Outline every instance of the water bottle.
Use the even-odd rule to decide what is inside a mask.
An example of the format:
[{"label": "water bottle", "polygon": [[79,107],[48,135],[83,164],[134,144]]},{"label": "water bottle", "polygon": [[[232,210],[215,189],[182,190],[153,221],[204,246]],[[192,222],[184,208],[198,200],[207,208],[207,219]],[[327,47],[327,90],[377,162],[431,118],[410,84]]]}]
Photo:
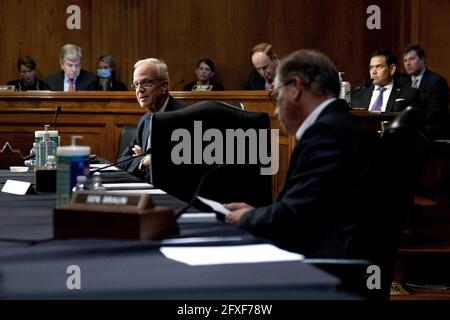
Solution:
[{"label": "water bottle", "polygon": [[[41,131],[35,131],[35,139],[34,141],[37,145],[35,149],[35,161],[36,165],[40,163],[43,167],[44,166],[47,159],[46,157],[40,160],[40,156],[38,150],[39,143],[43,141],[44,139],[44,135],[48,133],[50,140],[51,140],[56,143],[57,146],[59,146],[59,140],[58,131],[54,130],[48,130],[49,125],[46,125],[44,131],[40,130]],[[56,150],[55,148],[55,153],[53,154],[56,154]]]},{"label": "water bottle", "polygon": [[58,147],[57,143],[50,139],[50,134],[48,130],[49,125],[45,125],[45,130],[42,141],[41,140],[38,144],[38,152],[36,153],[37,157],[36,162],[36,168],[45,167],[45,165],[49,155],[53,155],[54,156],[56,155],[57,147]]},{"label": "water bottle", "polygon": [[100,174],[100,172],[96,172],[93,176],[92,178],[91,185],[91,190],[100,191],[104,191],[107,189],[103,186]]},{"label": "water bottle", "polygon": [[24,165],[30,167],[34,168],[36,164],[36,159],[38,147],[38,143],[34,142],[33,145],[32,150],[31,148],[29,156],[34,156],[34,160],[33,158],[29,158],[31,159],[25,161]]},{"label": "water bottle", "polygon": [[76,139],[83,137],[78,136],[71,136],[71,146],[62,146],[57,148],[57,164],[58,162],[57,174],[56,206],[59,208],[69,204],[70,199],[73,187],[76,185],[78,176],[87,176],[89,171],[89,157],[91,150],[89,146],[80,146],[76,145]]},{"label": "water bottle", "polygon": [[341,88],[339,98],[342,99],[347,100],[345,101],[349,104],[351,104],[351,86],[350,82],[346,81],[343,80],[343,76],[346,74],[343,72],[339,72],[339,76],[341,85]]},{"label": "water bottle", "polygon": [[74,192],[79,191],[83,191],[88,190],[87,179],[87,177],[85,176],[77,176],[76,179],[76,186],[71,190]]}]

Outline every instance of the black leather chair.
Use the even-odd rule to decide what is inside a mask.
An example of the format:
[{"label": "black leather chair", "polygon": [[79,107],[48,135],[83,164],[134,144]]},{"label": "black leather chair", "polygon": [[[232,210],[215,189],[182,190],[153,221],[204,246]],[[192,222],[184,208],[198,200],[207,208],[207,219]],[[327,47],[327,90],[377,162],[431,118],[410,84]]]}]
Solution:
[{"label": "black leather chair", "polygon": [[135,134],[137,129],[137,125],[124,125],[121,130],[120,140],[119,141],[117,157],[116,157],[118,160],[119,155],[124,151],[129,144],[133,138]]},{"label": "black leather chair", "polygon": [[[267,166],[258,161],[254,164],[249,164],[248,158],[249,144],[245,142],[246,159],[245,164],[237,164],[236,156],[239,152],[235,142],[233,150],[234,154],[233,164],[227,163],[214,170],[218,166],[216,163],[206,164],[203,158],[203,150],[213,142],[207,141],[202,141],[197,123],[197,133],[193,127],[195,121],[201,121],[202,133],[210,129],[218,130],[223,138],[223,146],[225,147],[227,129],[257,130],[266,129],[268,133],[265,141],[258,140],[258,144],[265,143],[270,154],[270,120],[268,114],[259,112],[247,112],[217,101],[202,101],[177,111],[155,114],[152,125],[152,174],[154,186],[160,188],[173,195],[185,201],[190,201],[195,193],[202,177],[204,177],[202,186],[198,195],[221,202],[243,201],[256,206],[266,205],[272,202],[272,175],[261,175],[260,169]],[[172,157],[173,150],[180,146],[180,141],[172,141],[172,135],[176,129],[183,129],[191,136],[191,164],[175,164]],[[228,148],[223,148],[223,158],[226,162]],[[201,163],[194,164],[194,157],[199,158]]]}]

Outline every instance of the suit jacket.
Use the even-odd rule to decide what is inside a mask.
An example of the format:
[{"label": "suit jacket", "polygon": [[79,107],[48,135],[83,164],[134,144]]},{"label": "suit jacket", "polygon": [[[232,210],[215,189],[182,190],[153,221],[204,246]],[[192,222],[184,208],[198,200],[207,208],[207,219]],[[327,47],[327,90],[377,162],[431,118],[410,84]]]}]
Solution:
[{"label": "suit jacket", "polygon": [[256,69],[253,69],[250,73],[248,77],[247,82],[243,85],[242,90],[266,90],[265,87],[265,79],[260,75]]},{"label": "suit jacket", "polygon": [[[77,78],[75,85],[75,91],[86,91],[97,90],[97,77],[93,74],[85,70],[81,69],[79,76]],[[51,91],[64,91],[64,71],[59,71],[59,72],[50,75],[45,79]]]},{"label": "suit jacket", "polygon": [[[134,155],[132,148],[136,145],[141,146],[143,151],[147,150],[148,139],[150,132],[150,122],[154,113],[148,112],[142,116],[138,124],[136,133],[134,137],[130,142],[128,146],[118,157],[118,161],[124,160]],[[139,164],[142,158],[136,158],[118,165],[119,167],[140,178],[147,181],[151,181],[151,173],[150,168],[146,168],[146,170],[139,170]],[[169,95],[169,100],[167,105],[164,112],[176,111],[186,106],[183,103],[175,99]]]},{"label": "suit jacket", "polygon": [[[412,106],[417,108],[422,109],[421,99],[419,90],[413,88],[409,85],[400,86],[395,81],[392,90],[389,96],[385,112],[400,112],[408,106]],[[369,109],[369,106],[375,86],[372,84],[371,86],[362,88],[358,91],[352,94],[352,103],[353,107],[360,108]],[[401,103],[396,103],[396,99],[405,99],[405,101]]]},{"label": "suit jacket", "polygon": [[[423,107],[423,112],[425,116],[425,124],[430,138],[435,139],[448,139],[450,135],[449,107],[448,86],[446,79],[431,71],[426,69],[421,80],[419,90],[420,90]],[[411,77],[409,83],[411,86]]]},{"label": "suit jacket", "polygon": [[371,193],[366,192],[364,186],[367,182],[364,177],[371,160],[372,140],[366,128],[351,115],[345,101],[337,100],[326,107],[311,127],[307,129],[292,153],[284,187],[271,205],[254,209],[242,216],[238,226],[258,236],[268,238],[281,247],[298,252],[310,257],[348,257],[352,255],[350,245],[357,220],[365,215],[366,211],[359,201]]}]

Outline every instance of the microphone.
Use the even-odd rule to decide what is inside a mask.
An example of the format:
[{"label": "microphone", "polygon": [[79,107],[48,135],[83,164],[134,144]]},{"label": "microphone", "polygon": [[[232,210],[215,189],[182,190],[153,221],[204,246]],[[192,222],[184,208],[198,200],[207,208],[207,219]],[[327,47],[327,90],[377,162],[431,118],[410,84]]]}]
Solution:
[{"label": "microphone", "polygon": [[57,118],[62,109],[61,106],[57,106],[56,110],[55,111],[54,126],[54,130],[56,130]]},{"label": "microphone", "polygon": [[181,84],[185,82],[184,79],[181,79],[180,81],[173,86],[171,90],[175,90],[175,88],[179,86]]},{"label": "microphone", "polygon": [[108,165],[94,170],[89,172],[90,177],[91,176],[95,174],[97,172],[99,172],[107,168],[109,168],[117,165],[131,160],[136,158],[140,158],[145,156],[151,154],[152,149],[150,147],[146,152],[140,155],[135,155],[128,157],[127,158],[113,163]]},{"label": "microphone", "polygon": [[224,164],[220,164],[216,166],[205,172],[202,176],[198,184],[193,196],[189,202],[185,206],[178,210],[175,216],[176,220],[177,219],[190,208],[197,198],[205,180],[210,175],[214,172],[223,167],[224,167]]},{"label": "microphone", "polygon": [[353,94],[365,88],[367,88],[371,86],[373,82],[373,79],[369,78],[369,80],[362,86],[357,87],[353,90],[352,90],[350,94]]}]

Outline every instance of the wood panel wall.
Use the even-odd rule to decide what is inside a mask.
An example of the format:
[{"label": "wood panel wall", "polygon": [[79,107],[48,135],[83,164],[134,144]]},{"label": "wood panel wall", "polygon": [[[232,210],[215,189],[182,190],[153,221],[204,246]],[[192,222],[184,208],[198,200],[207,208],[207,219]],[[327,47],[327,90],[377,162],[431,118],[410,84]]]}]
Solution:
[{"label": "wood panel wall", "polygon": [[[362,84],[368,73],[368,56],[374,49],[391,48],[399,54],[404,45],[412,41],[421,42],[427,49],[429,66],[450,79],[450,63],[447,58],[449,50],[449,0],[251,0],[163,0],[1,0],[0,5],[0,59],[2,66],[0,73],[0,84],[17,78],[16,63],[18,57],[27,54],[33,56],[38,64],[38,71],[42,78],[59,69],[58,58],[60,47],[67,43],[75,43],[84,49],[84,68],[95,72],[97,58],[103,54],[112,54],[115,58],[118,78],[130,84],[132,76],[132,66],[137,59],[154,56],[163,58],[169,65],[172,86],[183,80],[186,84],[194,79],[195,65],[199,58],[210,57],[216,62],[217,78],[230,90],[239,88],[251,69],[249,53],[254,44],[264,41],[273,43],[281,56],[300,48],[315,48],[328,54],[340,70],[346,72],[346,78],[354,84]],[[366,25],[366,7],[375,3],[381,7],[382,30],[367,30]],[[81,7],[81,30],[67,30],[66,25],[66,8],[73,4]],[[181,84],[175,89],[183,88]]]}]

